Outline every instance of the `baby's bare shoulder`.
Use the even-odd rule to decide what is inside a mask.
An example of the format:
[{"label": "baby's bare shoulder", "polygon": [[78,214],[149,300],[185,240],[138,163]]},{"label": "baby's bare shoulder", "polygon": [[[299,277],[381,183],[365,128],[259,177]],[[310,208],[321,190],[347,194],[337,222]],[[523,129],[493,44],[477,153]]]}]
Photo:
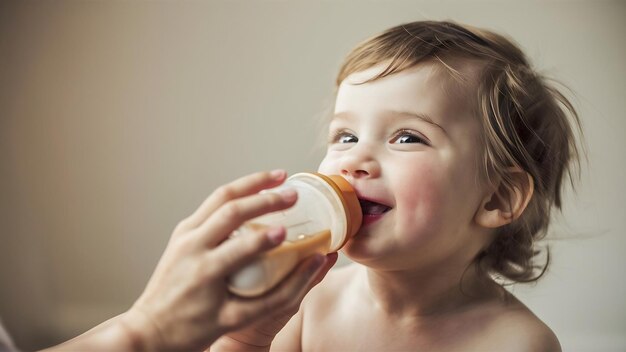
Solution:
[{"label": "baby's bare shoulder", "polygon": [[483,335],[489,337],[481,341],[478,341],[480,349],[490,350],[494,348],[501,349],[505,349],[509,351],[561,351],[561,346],[554,332],[530,310],[520,302],[513,298],[513,302],[493,311]]}]

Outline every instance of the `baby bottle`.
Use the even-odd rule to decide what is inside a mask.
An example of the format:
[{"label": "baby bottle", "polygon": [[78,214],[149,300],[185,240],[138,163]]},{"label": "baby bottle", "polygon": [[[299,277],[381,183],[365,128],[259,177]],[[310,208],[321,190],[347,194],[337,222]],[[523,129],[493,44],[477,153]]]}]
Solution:
[{"label": "baby bottle", "polygon": [[235,232],[235,236],[245,236],[246,232],[278,225],[284,226],[286,230],[286,239],[281,245],[260,255],[250,263],[229,277],[228,286],[231,292],[240,296],[249,297],[261,295],[274,287],[292,271],[297,264],[305,258],[316,253],[325,254],[338,251],[357,231],[361,224],[362,218],[361,208],[354,189],[343,177],[336,175],[328,176],[316,173],[299,173],[292,176],[281,186],[267,191],[275,192],[287,187],[295,189],[298,194],[298,200],[294,206],[282,211],[266,214],[246,222]]}]

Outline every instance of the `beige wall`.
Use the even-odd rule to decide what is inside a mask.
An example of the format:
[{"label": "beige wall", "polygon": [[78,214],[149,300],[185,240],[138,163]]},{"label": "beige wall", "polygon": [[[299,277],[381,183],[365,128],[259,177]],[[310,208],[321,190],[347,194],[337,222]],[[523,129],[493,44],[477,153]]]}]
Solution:
[{"label": "beige wall", "polygon": [[315,169],[322,154],[314,146],[319,135],[317,120],[330,103],[334,74],[343,55],[358,41],[395,24],[418,19],[452,19],[509,33],[523,46],[539,68],[568,85],[585,125],[589,159],[578,194],[570,196],[553,241],[553,265],[549,273],[537,286],[512,289],[555,330],[567,350],[626,350],[626,236],[625,198],[626,65],[626,3],[602,1],[518,2],[444,2],[390,1],[290,2],[286,1],[154,2],[4,1],[0,7],[0,315],[21,346],[30,349],[59,341],[126,309],[141,292],[176,222],[192,211],[213,188],[230,179],[255,170],[283,167],[291,172]]}]

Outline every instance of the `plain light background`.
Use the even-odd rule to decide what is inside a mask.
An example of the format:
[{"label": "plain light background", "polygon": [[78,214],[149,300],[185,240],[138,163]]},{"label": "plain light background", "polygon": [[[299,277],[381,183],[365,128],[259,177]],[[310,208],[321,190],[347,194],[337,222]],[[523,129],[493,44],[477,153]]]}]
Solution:
[{"label": "plain light background", "polygon": [[358,42],[389,27],[406,22],[423,19],[449,19],[491,29],[513,37],[531,58],[537,68],[571,88],[564,93],[571,98],[583,119],[589,162],[585,164],[578,193],[568,193],[564,216],[558,216],[552,235],[553,263],[547,275],[537,285],[512,287],[513,291],[558,334],[565,351],[626,351],[626,236],[625,196],[626,66],[626,2],[616,1],[491,1],[338,1],[334,2],[266,1],[173,2],[87,1],[1,2],[0,10],[0,316],[22,349],[40,348],[75,335],[128,308],[140,294],[156,264],[176,223],[192,212],[215,187],[247,173],[280,167],[292,172],[315,170],[321,157],[319,121],[331,105],[334,76],[344,55]]}]

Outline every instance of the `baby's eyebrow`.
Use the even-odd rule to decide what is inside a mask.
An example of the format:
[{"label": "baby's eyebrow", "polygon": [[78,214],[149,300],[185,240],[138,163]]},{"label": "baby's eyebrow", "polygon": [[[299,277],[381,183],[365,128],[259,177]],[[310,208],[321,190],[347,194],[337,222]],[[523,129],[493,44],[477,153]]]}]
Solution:
[{"label": "baby's eyebrow", "polygon": [[348,111],[344,111],[333,114],[331,121],[332,120],[351,120],[352,118],[352,113]]},{"label": "baby's eyebrow", "polygon": [[438,128],[444,132],[445,133],[446,132],[444,128],[440,125],[435,122],[429,115],[422,113],[418,113],[405,111],[400,111],[390,110],[385,112],[391,116],[400,116],[416,118],[432,125]]},{"label": "baby's eyebrow", "polygon": [[[404,111],[389,110],[385,110],[382,115],[390,118],[399,117],[404,117],[415,118],[425,122],[434,126],[438,128],[443,132],[447,134],[445,130],[442,126],[438,124],[428,115],[423,113],[419,113]],[[332,120],[350,120],[354,118],[352,112],[348,111],[343,111],[334,114]]]}]

